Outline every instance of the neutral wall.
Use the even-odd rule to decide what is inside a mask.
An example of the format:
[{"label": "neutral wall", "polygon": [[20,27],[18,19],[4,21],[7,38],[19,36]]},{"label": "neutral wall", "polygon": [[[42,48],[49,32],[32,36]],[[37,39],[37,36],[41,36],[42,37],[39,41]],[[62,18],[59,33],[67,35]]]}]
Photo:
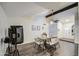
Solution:
[{"label": "neutral wall", "polygon": [[[74,25],[75,21],[74,23],[75,17],[75,15],[73,13],[72,15],[70,14],[71,15],[67,14],[70,16],[66,16],[66,14],[64,14],[69,12],[70,11],[66,12],[60,13],[54,16],[54,20],[55,19],[59,20],[57,25],[57,29],[58,33],[57,34],[58,38],[65,38],[74,39],[74,35],[72,35],[72,25]],[[70,20],[68,22],[64,20]]]},{"label": "neutral wall", "polygon": [[3,55],[4,55],[5,51],[6,46],[7,47],[4,43],[5,42],[2,42],[1,41],[2,38],[2,41],[4,41],[5,36],[7,36],[7,32],[8,24],[6,15],[4,11],[0,5],[0,56]]},{"label": "neutral wall", "polygon": [[34,38],[39,37],[40,37],[43,32],[46,32],[48,35],[49,38],[48,29],[48,25],[45,18],[41,16],[35,16],[37,17],[33,17],[33,21],[32,25],[39,26],[40,26],[40,30],[38,30],[32,31],[32,33],[34,37]]},{"label": "neutral wall", "polygon": [[[40,37],[43,32],[44,32],[48,33],[48,29],[46,24],[45,26],[42,24],[46,23],[45,20],[45,18],[43,17],[37,16],[33,16],[35,17],[8,17],[9,26],[14,25],[22,25],[24,30],[24,44],[27,43],[33,42],[34,40],[34,38],[39,37]],[[32,29],[32,25],[39,26],[40,26],[40,30],[39,31],[37,30],[33,31]],[[44,29],[41,28],[44,27]]]},{"label": "neutral wall", "polygon": [[32,21],[31,17],[8,17],[9,25],[9,26],[14,25],[22,25],[23,27],[24,32],[23,30],[24,36],[24,43],[28,43],[34,41],[32,40],[32,36],[31,25]]},{"label": "neutral wall", "polygon": [[57,23],[53,22],[53,24],[49,24],[49,29],[48,27],[49,31],[49,37],[57,37],[57,31],[58,33],[57,27]]},{"label": "neutral wall", "polygon": [[75,39],[75,43],[77,43],[78,45],[78,55],[79,57],[79,1],[78,3],[78,10],[77,8],[78,11],[76,13],[76,18],[75,22],[76,26],[76,31],[75,34],[76,32]]},{"label": "neutral wall", "polygon": [[78,2],[78,7],[77,11],[75,15],[75,43],[79,44],[79,4]]},{"label": "neutral wall", "polygon": [[[74,22],[68,23],[64,23],[66,22],[62,23],[61,21],[57,23],[59,24],[57,25],[58,27],[58,36],[59,38],[63,38],[74,39],[74,35],[72,35],[72,27],[74,24]],[[70,18],[67,18],[70,20],[74,20],[74,17]],[[65,20],[65,19],[64,18],[64,20]],[[74,32],[74,29],[73,30]]]}]

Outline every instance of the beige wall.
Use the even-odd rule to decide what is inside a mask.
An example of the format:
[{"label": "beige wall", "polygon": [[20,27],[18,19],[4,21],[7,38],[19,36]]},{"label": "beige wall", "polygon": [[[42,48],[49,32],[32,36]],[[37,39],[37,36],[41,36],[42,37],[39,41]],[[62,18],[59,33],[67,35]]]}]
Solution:
[{"label": "beige wall", "polygon": [[79,4],[78,2],[78,7],[75,17],[76,17],[75,20],[75,43],[79,44]]},{"label": "beige wall", "polygon": [[79,1],[78,3],[78,10],[77,8],[78,11],[76,13],[76,18],[75,22],[76,26],[76,32],[75,39],[75,43],[77,43],[78,45],[78,55],[79,57]]},{"label": "beige wall", "polygon": [[[64,21],[64,23],[62,23],[61,19],[58,23],[58,37],[61,38],[65,38],[74,39],[74,35],[72,35],[72,26],[76,23],[74,22],[75,18],[74,16],[75,15],[71,16],[68,18],[63,19]],[[66,19],[71,20],[72,20],[72,22],[66,23],[65,21]]]},{"label": "beige wall", "polygon": [[[0,56],[3,55],[4,55],[5,51],[6,46],[7,47],[4,43],[5,42],[2,42],[3,44],[1,44],[1,38],[3,38],[4,41],[5,36],[7,36],[7,30],[8,26],[7,17],[4,11],[0,5]],[[6,34],[5,33],[6,30]]]},{"label": "beige wall", "polygon": [[[46,24],[45,27],[44,24],[43,26],[44,22],[46,23],[45,20],[45,18],[43,17],[37,16],[33,16],[35,17],[8,17],[9,26],[12,25],[22,25],[24,30],[24,43],[27,43],[35,41],[34,40],[34,38],[39,37],[40,37],[40,35],[44,32],[48,33],[48,29]],[[37,31],[32,31],[32,25],[39,26],[40,26],[40,30],[39,31],[35,30]],[[42,28],[44,25],[44,29],[42,31]]]},{"label": "beige wall", "polygon": [[23,27],[24,32],[23,30],[24,36],[24,43],[32,42],[33,41],[32,38],[32,34],[31,27],[32,21],[31,17],[8,17],[9,26],[14,25],[22,25]]}]

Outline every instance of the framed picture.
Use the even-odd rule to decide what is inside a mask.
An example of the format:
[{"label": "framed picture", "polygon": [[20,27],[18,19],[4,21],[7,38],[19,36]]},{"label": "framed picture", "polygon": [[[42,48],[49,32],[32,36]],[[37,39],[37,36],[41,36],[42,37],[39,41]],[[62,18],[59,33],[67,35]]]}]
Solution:
[{"label": "framed picture", "polygon": [[36,26],[34,25],[32,25],[32,31],[36,31]]},{"label": "framed picture", "polygon": [[37,31],[41,30],[40,29],[40,26],[37,26]]},{"label": "framed picture", "polygon": [[32,31],[40,31],[41,27],[37,25],[32,25]]}]

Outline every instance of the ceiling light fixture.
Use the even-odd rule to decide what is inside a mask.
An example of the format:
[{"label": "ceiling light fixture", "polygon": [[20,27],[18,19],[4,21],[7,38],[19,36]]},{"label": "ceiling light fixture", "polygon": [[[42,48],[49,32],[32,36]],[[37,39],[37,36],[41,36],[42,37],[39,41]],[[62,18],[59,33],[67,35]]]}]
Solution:
[{"label": "ceiling light fixture", "polygon": [[50,21],[50,24],[53,24],[53,21]]},{"label": "ceiling light fixture", "polygon": [[69,22],[71,20],[67,19],[66,18],[65,22]]}]

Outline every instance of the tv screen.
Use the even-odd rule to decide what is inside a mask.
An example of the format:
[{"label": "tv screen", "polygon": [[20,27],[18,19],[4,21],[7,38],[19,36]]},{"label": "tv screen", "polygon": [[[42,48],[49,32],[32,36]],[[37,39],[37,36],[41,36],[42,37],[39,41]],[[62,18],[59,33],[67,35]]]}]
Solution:
[{"label": "tv screen", "polygon": [[23,42],[23,29],[24,28],[20,27],[16,29],[17,35],[17,43],[19,43]]}]

